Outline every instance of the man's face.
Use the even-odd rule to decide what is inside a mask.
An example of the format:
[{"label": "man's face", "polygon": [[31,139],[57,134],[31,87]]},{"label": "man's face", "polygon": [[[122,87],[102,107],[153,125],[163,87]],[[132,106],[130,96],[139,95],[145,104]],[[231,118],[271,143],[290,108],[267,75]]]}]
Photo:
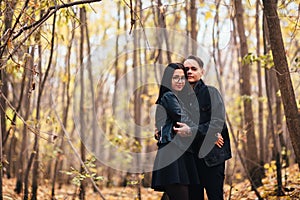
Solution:
[{"label": "man's face", "polygon": [[194,84],[198,81],[200,80],[204,73],[204,69],[200,67],[198,63],[195,60],[191,59],[186,59],[183,64],[187,71],[188,76],[188,80],[190,84]]}]

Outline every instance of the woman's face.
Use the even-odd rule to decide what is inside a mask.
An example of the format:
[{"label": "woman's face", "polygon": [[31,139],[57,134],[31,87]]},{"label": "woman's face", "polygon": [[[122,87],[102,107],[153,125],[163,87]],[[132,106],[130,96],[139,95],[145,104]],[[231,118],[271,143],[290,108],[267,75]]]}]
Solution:
[{"label": "woman's face", "polygon": [[185,85],[185,80],[186,82],[184,71],[181,69],[176,69],[173,74],[172,79],[172,90],[177,91],[181,91]]}]

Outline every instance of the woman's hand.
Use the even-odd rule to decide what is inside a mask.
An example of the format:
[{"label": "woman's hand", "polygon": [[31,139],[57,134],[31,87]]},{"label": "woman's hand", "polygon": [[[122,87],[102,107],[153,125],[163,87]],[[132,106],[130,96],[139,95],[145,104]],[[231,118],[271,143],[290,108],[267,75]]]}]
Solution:
[{"label": "woman's hand", "polygon": [[176,133],[182,137],[188,137],[192,135],[191,129],[187,124],[179,122],[177,122],[177,125],[180,127],[173,127],[173,128]]}]

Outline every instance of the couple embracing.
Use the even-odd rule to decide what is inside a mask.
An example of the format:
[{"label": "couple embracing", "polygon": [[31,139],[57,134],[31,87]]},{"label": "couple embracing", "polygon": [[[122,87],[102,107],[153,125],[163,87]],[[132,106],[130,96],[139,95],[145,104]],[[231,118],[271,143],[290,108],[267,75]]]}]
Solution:
[{"label": "couple embracing", "polygon": [[218,90],[214,87],[205,85],[202,79],[204,72],[203,65],[203,61],[198,57],[191,55],[186,58],[183,63],[170,63],[165,69],[160,86],[159,95],[156,102],[157,106],[155,117],[156,135],[158,150],[155,160],[153,170],[151,187],[157,191],[164,191],[170,200],[200,200],[204,199],[204,188],[209,200],[223,200],[223,187],[225,175],[225,161],[231,158],[230,140],[225,120],[225,109],[223,100]]}]

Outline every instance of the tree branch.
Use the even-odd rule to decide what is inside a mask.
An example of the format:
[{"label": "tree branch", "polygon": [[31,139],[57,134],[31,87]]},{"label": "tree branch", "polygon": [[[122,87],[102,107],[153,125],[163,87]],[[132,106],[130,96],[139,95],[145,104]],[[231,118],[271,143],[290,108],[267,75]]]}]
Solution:
[{"label": "tree branch", "polygon": [[[80,162],[84,169],[87,173],[87,174],[91,174],[90,170],[88,168],[84,162],[81,158],[81,157],[78,152],[76,148],[73,144],[71,140],[71,138],[62,121],[57,112],[56,107],[54,102],[55,102],[52,95],[51,96],[51,102],[52,108],[56,117],[56,118],[60,125],[65,135],[65,137],[67,141],[72,149],[74,153]],[[89,178],[92,184],[102,199],[103,200],[105,200],[105,197],[104,197],[92,176],[89,177]]]},{"label": "tree branch", "polygon": [[[13,111],[22,122],[29,131],[38,136],[46,141],[53,143],[54,142],[50,140],[40,134],[41,133],[43,133],[47,135],[52,137],[53,138],[58,138],[59,136],[55,134],[49,132],[45,132],[39,131],[27,122],[26,121],[21,115],[10,102],[2,92],[0,90],[0,97],[4,99],[7,104]],[[4,108],[0,106],[0,109],[4,110]],[[8,118],[8,121],[9,119],[12,123],[12,119]],[[2,117],[7,117],[7,115],[6,115]]]},{"label": "tree branch", "polygon": [[100,2],[103,0],[84,0],[80,1],[67,3],[66,4],[64,3],[60,5],[54,6],[49,7],[45,14],[37,21],[27,26],[22,27],[13,37],[12,40],[13,40],[20,36],[24,31],[32,28],[38,25],[39,25],[43,24],[40,22],[44,22],[47,19],[57,11],[63,8],[66,8],[71,7],[76,5],[87,4],[96,2]]},{"label": "tree branch", "polygon": [[140,17],[138,15],[134,10],[132,7],[132,1],[130,1],[130,5],[125,1],[127,0],[123,0],[123,2],[124,2],[126,6],[130,8],[131,18],[131,26],[129,34],[133,33],[132,32],[133,26],[135,25],[136,19],[134,19],[133,15],[137,18],[143,31],[143,33],[146,39],[146,43],[148,48],[150,49],[150,45],[146,35],[144,27],[142,22],[141,21]]},{"label": "tree branch", "polygon": [[[27,26],[22,27],[17,33],[13,35],[12,40],[14,40],[20,36],[23,32],[32,28],[34,29],[32,30],[31,30],[29,34],[26,35],[26,36],[12,52],[13,53],[9,53],[9,55],[5,60],[5,61],[9,60],[24,42],[30,37],[32,33],[57,11],[60,9],[65,8],[71,7],[77,5],[92,3],[96,2],[100,2],[103,0],[83,0],[81,1],[73,2],[65,4],[54,6],[49,7],[45,14],[37,21]],[[4,49],[7,44],[7,42],[1,46],[0,49],[4,48],[3,49],[4,52]],[[11,33],[7,33],[9,34],[9,37],[7,39],[8,42],[11,35]],[[0,57],[1,59],[1,55]]]}]

